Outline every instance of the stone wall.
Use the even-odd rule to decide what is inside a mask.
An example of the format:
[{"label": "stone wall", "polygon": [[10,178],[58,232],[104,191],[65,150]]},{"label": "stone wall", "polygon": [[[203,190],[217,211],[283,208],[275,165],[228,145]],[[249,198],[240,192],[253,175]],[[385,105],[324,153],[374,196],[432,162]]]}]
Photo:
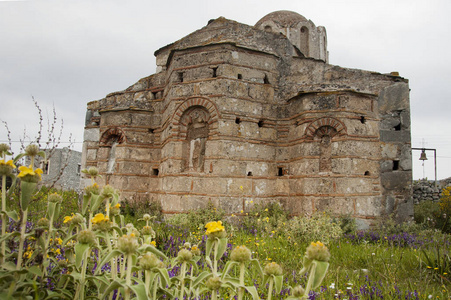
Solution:
[{"label": "stone wall", "polygon": [[[293,214],[300,214],[317,210],[327,210],[337,214],[352,214],[364,227],[383,215],[394,213],[401,219],[413,215],[411,192],[410,125],[409,90],[408,81],[398,76],[344,68],[327,64],[325,59],[316,59],[303,54],[286,36],[218,17],[203,28],[155,52],[159,72],[143,79],[123,91],[110,94],[103,99],[88,103],[83,151],[83,167],[97,166],[102,174],[102,184],[111,184],[120,189],[125,199],[136,201],[160,201],[165,213],[176,213],[203,207],[210,201],[231,214],[249,211],[255,204],[276,201]],[[270,16],[276,24],[287,15],[274,13]],[[306,20],[293,12],[289,18],[299,16],[299,22]]]}]

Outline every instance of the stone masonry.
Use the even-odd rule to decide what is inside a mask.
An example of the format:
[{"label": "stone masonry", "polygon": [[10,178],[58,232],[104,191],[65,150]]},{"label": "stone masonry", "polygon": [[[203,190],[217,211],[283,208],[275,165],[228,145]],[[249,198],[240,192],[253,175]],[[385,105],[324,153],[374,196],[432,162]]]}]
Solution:
[{"label": "stone masonry", "polygon": [[102,174],[103,184],[110,184],[121,190],[125,201],[160,201],[165,213],[177,213],[205,206],[209,200],[229,213],[247,212],[254,204],[276,201],[294,215],[326,210],[336,214],[350,214],[359,220],[362,228],[380,217],[394,212],[402,220],[413,214],[412,191],[409,87],[408,81],[396,73],[386,74],[339,67],[328,63],[326,30],[294,12],[278,11],[263,17],[254,27],[220,17],[211,21],[204,27],[179,40],[156,51],[157,72],[140,80],[125,90],[109,94],[104,99],[88,102],[83,148],[82,167],[97,166]]}]

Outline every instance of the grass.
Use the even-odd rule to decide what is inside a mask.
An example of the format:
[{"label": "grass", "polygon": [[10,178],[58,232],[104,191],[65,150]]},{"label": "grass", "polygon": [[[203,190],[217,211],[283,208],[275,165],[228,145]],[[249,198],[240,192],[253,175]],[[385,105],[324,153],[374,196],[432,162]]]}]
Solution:
[{"label": "grass", "polygon": [[[317,293],[310,295],[310,299],[451,299],[451,285],[449,274],[437,274],[438,266],[430,266],[425,256],[434,257],[436,248],[440,248],[441,262],[448,252],[449,242],[449,235],[438,235],[442,239],[413,235],[407,232],[402,235],[392,235],[368,234],[357,239],[352,235],[345,235],[329,244],[331,254],[330,267],[321,288]],[[262,265],[274,261],[280,264],[284,270],[284,287],[281,293],[283,296],[277,295],[272,299],[285,299],[289,292],[289,286],[306,285],[306,279],[297,275],[302,267],[302,258],[309,243],[286,235],[280,228],[269,232],[242,230],[236,225],[234,229],[228,228],[230,248],[245,244],[252,252],[254,258],[258,258]],[[182,232],[174,225],[172,233],[166,232],[180,240],[180,244],[186,241],[193,243],[202,241],[203,229],[199,227],[194,230]],[[162,251],[164,246],[160,245]]]}]

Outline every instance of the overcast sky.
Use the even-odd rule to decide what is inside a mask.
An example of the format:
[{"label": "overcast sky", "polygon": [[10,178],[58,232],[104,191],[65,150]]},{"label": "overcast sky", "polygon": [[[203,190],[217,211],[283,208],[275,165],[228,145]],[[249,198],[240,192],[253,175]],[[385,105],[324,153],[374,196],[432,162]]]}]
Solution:
[{"label": "overcast sky", "polygon": [[[81,151],[86,106],[87,102],[105,97],[108,93],[125,89],[140,79],[156,72],[154,51],[206,25],[209,20],[220,16],[251,25],[270,12],[280,10],[292,10],[313,21],[316,26],[326,26],[330,64],[385,73],[397,71],[411,82],[412,147],[437,148],[438,179],[451,177],[451,103],[448,89],[451,82],[451,17],[451,0],[406,0],[306,1],[300,0],[216,1],[212,0],[170,1],[67,1],[0,1],[0,120],[7,122],[16,148],[25,131],[32,140],[37,134],[38,113],[31,100],[34,96],[46,118],[51,118],[54,106],[58,117],[64,120],[63,141],[68,142],[70,133],[75,141],[74,148]],[[413,151],[414,179],[423,178],[423,168],[419,159],[420,151]],[[434,180],[434,167],[433,152],[427,152],[429,160],[425,164],[425,176]],[[7,141],[7,132],[4,126],[0,126],[0,142]]]}]

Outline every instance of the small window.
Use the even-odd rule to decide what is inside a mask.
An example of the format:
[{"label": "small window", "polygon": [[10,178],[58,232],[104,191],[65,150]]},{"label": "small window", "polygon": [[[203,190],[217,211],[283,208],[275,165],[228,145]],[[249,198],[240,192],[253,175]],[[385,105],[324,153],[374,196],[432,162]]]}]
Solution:
[{"label": "small window", "polygon": [[238,74],[237,77],[237,79],[241,80],[242,78],[242,74]]},{"label": "small window", "polygon": [[394,130],[396,131],[400,131],[401,129],[401,123],[397,124],[399,125],[394,126]]},{"label": "small window", "polygon": [[153,168],[152,171],[152,175],[154,176],[158,176],[159,174],[159,169],[157,168]]},{"label": "small window", "polygon": [[264,121],[262,120],[261,119],[258,123],[258,127],[263,127]]},{"label": "small window", "polygon": [[363,124],[367,123],[366,122],[366,120],[364,116],[361,116],[360,118],[360,122]]},{"label": "small window", "polygon": [[153,134],[154,133],[154,129],[153,128],[149,128],[148,131],[149,133]]},{"label": "small window", "polygon": [[278,167],[278,172],[277,176],[283,176],[284,175],[284,171],[283,167]]},{"label": "small window", "polygon": [[178,80],[179,82],[183,82],[184,80],[184,73],[182,72],[178,72]]},{"label": "small window", "polygon": [[235,120],[236,125],[237,124],[240,124],[241,122],[240,118],[238,116]]},{"label": "small window", "polygon": [[212,76],[214,78],[218,77],[217,76],[217,71],[218,67],[213,67],[215,68],[212,68],[213,73]]},{"label": "small window", "polygon": [[49,174],[49,161],[42,161],[40,167],[43,172],[43,174]]},{"label": "small window", "polygon": [[264,28],[266,32],[272,32],[272,30],[271,26],[268,25],[267,24]]},{"label": "small window", "polygon": [[393,160],[393,170],[399,170],[399,160]]},{"label": "small window", "polygon": [[250,170],[247,174],[247,176],[253,176],[252,172]]},{"label": "small window", "polygon": [[264,84],[269,84],[269,80],[266,74],[265,73],[264,80]]},{"label": "small window", "polygon": [[364,176],[370,176],[370,172],[369,171],[365,171]]},{"label": "small window", "polygon": [[81,165],[82,164],[78,163],[77,168],[77,175],[80,175],[81,171]]},{"label": "small window", "polygon": [[157,92],[151,92],[153,96],[154,99],[157,99]]}]

